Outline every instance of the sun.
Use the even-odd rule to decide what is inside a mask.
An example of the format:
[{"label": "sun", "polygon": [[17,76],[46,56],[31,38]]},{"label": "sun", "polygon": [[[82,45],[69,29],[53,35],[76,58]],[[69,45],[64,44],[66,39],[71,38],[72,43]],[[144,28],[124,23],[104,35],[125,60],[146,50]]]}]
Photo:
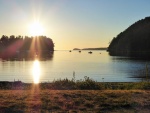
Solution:
[{"label": "sun", "polygon": [[33,22],[33,23],[29,25],[29,31],[31,36],[36,36],[43,35],[44,31],[44,29],[40,22],[37,21]]}]

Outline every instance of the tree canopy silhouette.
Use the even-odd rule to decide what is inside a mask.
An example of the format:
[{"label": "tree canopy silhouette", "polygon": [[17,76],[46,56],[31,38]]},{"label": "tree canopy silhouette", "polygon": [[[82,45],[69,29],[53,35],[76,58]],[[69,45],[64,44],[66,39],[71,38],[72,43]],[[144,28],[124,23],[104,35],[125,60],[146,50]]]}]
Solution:
[{"label": "tree canopy silhouette", "polygon": [[136,22],[132,25],[130,26],[124,31],[117,35],[117,37],[114,37],[111,42],[108,48],[108,51],[110,55],[125,56],[142,57],[150,57],[150,17],[146,17],[145,19],[140,20]]},{"label": "tree canopy silhouette", "polygon": [[26,37],[21,36],[17,36],[11,35],[10,37],[3,35],[0,39],[0,57],[3,58],[34,58],[35,56],[42,57],[49,57],[49,54],[53,52],[54,50],[54,44],[51,38],[49,38],[45,36],[38,36],[32,37],[24,36]]}]

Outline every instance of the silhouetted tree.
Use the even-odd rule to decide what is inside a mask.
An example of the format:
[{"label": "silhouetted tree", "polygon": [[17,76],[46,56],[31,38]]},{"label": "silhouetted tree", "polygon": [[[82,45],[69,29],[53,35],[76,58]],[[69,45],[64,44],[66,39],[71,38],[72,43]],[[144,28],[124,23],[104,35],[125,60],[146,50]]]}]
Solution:
[{"label": "silhouetted tree", "polygon": [[50,52],[52,51],[53,53],[54,49],[54,43],[53,43],[52,39],[49,38],[45,36],[27,37],[29,36],[22,37],[24,36],[20,36],[14,37],[16,36],[12,35],[10,37],[3,35],[0,39],[0,57],[4,58],[8,58],[25,57],[34,57],[35,55],[39,57],[48,57]]}]

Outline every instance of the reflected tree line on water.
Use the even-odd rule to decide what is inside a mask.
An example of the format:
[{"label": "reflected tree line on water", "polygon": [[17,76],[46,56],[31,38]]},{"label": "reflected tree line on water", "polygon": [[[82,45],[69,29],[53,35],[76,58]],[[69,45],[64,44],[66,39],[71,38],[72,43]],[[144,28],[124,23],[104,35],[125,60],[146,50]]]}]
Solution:
[{"label": "reflected tree line on water", "polygon": [[52,57],[54,49],[54,44],[52,39],[45,36],[36,36],[32,37],[24,36],[26,37],[21,36],[17,36],[11,35],[10,37],[3,35],[0,39],[0,58],[5,59],[11,59],[9,60],[18,59],[34,59],[35,57],[40,59],[41,58],[45,58],[47,59]]}]

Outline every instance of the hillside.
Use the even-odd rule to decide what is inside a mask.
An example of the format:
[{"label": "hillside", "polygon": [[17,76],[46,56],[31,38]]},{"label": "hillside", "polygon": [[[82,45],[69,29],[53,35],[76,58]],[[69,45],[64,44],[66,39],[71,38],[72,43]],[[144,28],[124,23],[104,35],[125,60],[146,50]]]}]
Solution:
[{"label": "hillside", "polygon": [[150,55],[150,17],[146,17],[145,19],[142,19],[136,22],[130,26],[124,31],[119,34],[115,37],[113,38],[108,48],[108,51],[110,55],[121,56],[125,56],[142,57],[149,57]]}]

